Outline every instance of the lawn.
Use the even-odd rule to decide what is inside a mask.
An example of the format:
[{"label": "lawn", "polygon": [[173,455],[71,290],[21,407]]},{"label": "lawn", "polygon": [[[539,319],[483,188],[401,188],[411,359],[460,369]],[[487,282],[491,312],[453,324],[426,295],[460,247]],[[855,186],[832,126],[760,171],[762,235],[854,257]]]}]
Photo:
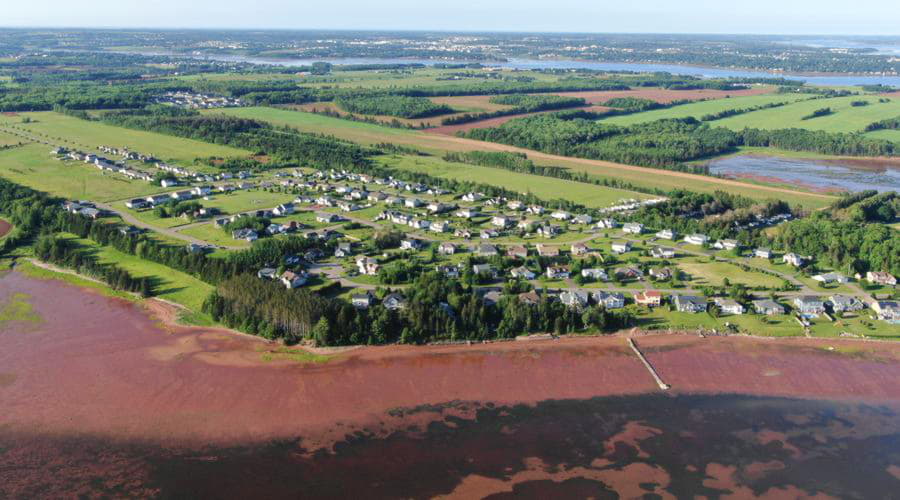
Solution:
[{"label": "lawn", "polygon": [[[799,102],[778,108],[763,110],[736,116],[713,122],[718,126],[739,130],[746,128],[775,129],[790,128],[800,128],[833,132],[856,132],[861,131],[872,122],[900,116],[900,99],[892,99],[886,103],[879,103],[876,96],[848,96]],[[820,108],[832,108],[833,114],[803,121],[803,117]],[[868,101],[870,105],[857,107],[851,106],[851,101]]]},{"label": "lawn", "polygon": [[30,123],[21,123],[21,119],[0,117],[0,124],[11,124],[35,134],[39,134],[53,143],[87,151],[94,151],[100,144],[116,147],[126,147],[144,154],[151,154],[163,160],[188,165],[196,158],[215,156],[227,157],[240,156],[247,156],[251,153],[244,150],[161,134],[128,129],[80,119],[53,112],[24,113],[24,115],[34,120]]},{"label": "lawn", "polygon": [[619,200],[633,198],[645,199],[650,196],[628,191],[585,183],[534,175],[511,172],[503,169],[448,162],[439,158],[402,155],[390,155],[377,158],[378,163],[392,168],[426,173],[436,177],[454,179],[460,181],[489,184],[503,187],[523,194],[530,193],[546,200],[563,198],[593,208],[601,208],[613,205]]},{"label": "lawn", "polygon": [[230,233],[210,222],[210,223],[193,226],[179,231],[179,233],[206,241],[214,245],[230,247],[249,247],[251,243],[244,240],[236,240],[232,238]]},{"label": "lawn", "polygon": [[88,239],[81,239],[74,235],[63,233],[62,236],[75,242],[87,251],[99,258],[100,262],[114,264],[119,266],[138,278],[148,276],[153,277],[155,296],[180,304],[195,312],[200,311],[204,300],[213,290],[212,286],[189,275],[166,266],[145,260],[138,257],[123,253],[111,247],[102,246]]},{"label": "lawn", "polygon": [[[607,118],[600,120],[604,123],[619,125],[629,125],[663,119],[694,117],[699,119],[704,115],[728,110],[749,108],[774,103],[790,103],[804,99],[809,99],[810,95],[786,94],[764,94],[760,95],[735,97],[702,101],[674,106],[669,108],[654,110]],[[716,126],[721,121],[712,121],[709,125]]]},{"label": "lawn", "polygon": [[900,143],[900,130],[878,130],[874,131],[865,133],[866,136],[875,139],[880,139]]},{"label": "lawn", "polygon": [[144,196],[160,192],[161,188],[144,181],[132,181],[120,175],[102,171],[81,162],[63,162],[57,160],[49,154],[49,148],[42,144],[30,144],[23,147],[0,151],[0,175],[14,182],[54,195],[71,199],[87,199],[95,201],[107,201]]},{"label": "lawn", "polygon": [[722,286],[723,279],[727,278],[732,284],[740,283],[752,288],[759,287],[773,289],[779,288],[782,284],[782,278],[758,272],[746,271],[736,265],[726,262],[679,261],[678,266],[681,270],[692,277],[692,285],[697,286],[709,285],[714,286]]},{"label": "lawn", "polygon": [[[646,328],[651,327],[657,329],[694,330],[698,328],[713,329],[720,331],[726,331],[726,323],[736,325],[742,333],[747,333],[753,335],[782,337],[787,336],[802,336],[802,329],[794,318],[786,315],[782,316],[766,317],[751,314],[737,315],[725,315],[715,318],[707,313],[685,313],[674,311],[669,311],[666,305],[638,315],[638,324]],[[643,311],[647,309],[637,309]]]},{"label": "lawn", "polygon": [[891,324],[884,321],[873,319],[869,310],[865,310],[857,313],[857,317],[851,318],[836,318],[836,322],[832,322],[823,316],[812,321],[812,325],[810,329],[811,334],[815,336],[832,337],[840,336],[841,332],[846,332],[857,335],[870,337],[891,338],[900,338],[900,325]]},{"label": "lawn", "polygon": [[[228,194],[212,194],[210,200],[197,199],[203,206],[209,208],[217,208],[225,215],[246,212],[263,209],[271,209],[282,203],[292,201],[295,196],[289,194],[268,192],[260,189],[252,189],[232,192]],[[139,211],[127,209],[123,203],[114,208],[128,211],[141,220],[158,227],[169,228],[189,224],[189,221],[180,217],[168,218],[158,218],[151,209]]]}]

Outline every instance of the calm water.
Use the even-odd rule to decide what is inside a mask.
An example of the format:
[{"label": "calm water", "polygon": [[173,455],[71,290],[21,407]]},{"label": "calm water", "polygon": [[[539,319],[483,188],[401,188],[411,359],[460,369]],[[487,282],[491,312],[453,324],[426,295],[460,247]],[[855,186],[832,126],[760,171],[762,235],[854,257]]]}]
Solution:
[{"label": "calm water", "polygon": [[[511,59],[506,62],[485,62],[484,65],[516,69],[536,69],[545,68],[568,69],[588,69],[608,71],[653,72],[665,72],[673,74],[696,76],[706,78],[726,78],[730,77],[761,78],[782,77],[804,81],[814,85],[839,86],[881,84],[900,88],[900,76],[877,76],[855,75],[815,76],[722,68],[712,68],[687,65],[665,64],[551,60]],[[335,64],[416,64],[433,65],[437,63],[459,63],[464,61],[438,61],[426,59],[382,58],[286,59],[275,59],[236,55],[197,55],[192,58],[228,62],[240,62],[256,64],[268,64],[288,67],[305,66],[317,61],[329,62]],[[162,52],[139,52],[146,55],[184,55]]]},{"label": "calm water", "polygon": [[756,176],[774,179],[787,183],[825,190],[852,191],[872,190],[883,191],[900,191],[900,170],[893,168],[887,168],[881,171],[821,162],[814,160],[740,155],[711,161],[709,165],[711,173],[739,177]]},{"label": "calm water", "polygon": [[[63,463],[59,475],[81,471],[73,491],[88,495],[130,496],[150,494],[164,498],[431,498],[439,494],[468,498],[608,498],[671,495],[684,499],[701,495],[712,499],[732,493],[738,499],[787,492],[791,498],[821,493],[837,498],[896,498],[900,487],[900,419],[895,408],[859,404],[737,396],[682,396],[652,395],[543,402],[534,406],[499,407],[490,404],[462,403],[393,410],[411,420],[408,428],[375,438],[376,429],[357,431],[329,450],[305,450],[303,438],[249,447],[179,451],[135,443],[109,443],[86,437],[48,438],[27,461],[27,468]],[[14,450],[17,445],[0,435],[0,450]],[[461,412],[472,415],[464,418],[451,415]]]}]

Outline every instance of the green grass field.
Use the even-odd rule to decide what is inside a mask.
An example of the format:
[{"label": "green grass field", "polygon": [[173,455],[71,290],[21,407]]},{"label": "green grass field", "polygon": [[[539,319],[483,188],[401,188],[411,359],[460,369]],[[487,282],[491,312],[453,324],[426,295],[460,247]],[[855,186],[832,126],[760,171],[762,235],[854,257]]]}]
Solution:
[{"label": "green grass field", "polygon": [[9,146],[13,146],[30,142],[26,139],[22,137],[0,130],[0,147]]},{"label": "green grass field", "polygon": [[[606,118],[601,120],[604,123],[619,125],[629,125],[663,119],[694,117],[699,119],[704,115],[729,110],[746,108],[773,103],[790,103],[804,99],[809,99],[810,95],[786,94],[762,94],[764,95],[745,96],[711,100],[679,105],[669,108]],[[714,121],[709,124],[715,126],[722,121]]]},{"label": "green grass field", "polygon": [[228,157],[237,156],[249,156],[249,152],[234,148],[160,134],[127,129],[84,120],[52,112],[23,113],[23,115],[33,119],[32,123],[21,123],[21,118],[0,116],[0,125],[14,125],[41,136],[53,143],[93,152],[100,144],[116,147],[126,147],[144,154],[151,154],[166,161],[189,165],[195,158],[214,156]]},{"label": "green grass field", "polygon": [[678,267],[693,278],[692,285],[697,286],[705,285],[722,286],[723,279],[727,278],[732,284],[740,283],[750,287],[779,288],[782,284],[782,280],[778,277],[762,273],[745,271],[738,266],[725,262],[703,262],[683,260],[678,263]]},{"label": "green grass field", "polygon": [[868,137],[875,139],[880,139],[900,143],[900,130],[876,130],[878,131],[867,132],[864,134]]},{"label": "green grass field", "polygon": [[607,207],[622,199],[635,198],[647,198],[648,196],[628,191],[572,181],[507,171],[502,169],[447,162],[439,158],[392,155],[379,157],[378,163],[394,168],[427,173],[440,178],[449,178],[461,181],[483,183],[500,186],[522,193],[531,193],[546,200],[562,198],[594,208]]},{"label": "green grass field", "polygon": [[62,236],[73,241],[90,253],[98,257],[101,263],[108,263],[118,265],[136,277],[150,276],[154,278],[154,291],[156,296],[182,305],[195,312],[200,311],[203,302],[212,290],[212,286],[180,271],[133,256],[121,252],[111,247],[102,246],[90,240],[78,238],[74,235],[63,233]]},{"label": "green grass field", "polygon": [[187,228],[179,231],[179,233],[206,241],[212,244],[229,247],[240,247],[245,248],[250,246],[250,243],[244,240],[236,240],[232,238],[230,233],[221,228],[216,226],[212,223],[208,223]]},{"label": "green grass field", "polygon": [[88,199],[96,201],[109,201],[148,195],[160,192],[162,188],[143,181],[132,181],[120,175],[111,173],[103,173],[96,168],[79,162],[60,162],[49,154],[49,150],[44,144],[30,144],[23,147],[0,151],[0,175],[14,182],[54,195],[72,199]]},{"label": "green grass field", "polygon": [[[821,99],[799,102],[778,108],[763,110],[736,116],[712,122],[717,126],[738,130],[745,128],[778,129],[792,127],[833,132],[860,132],[869,124],[881,120],[900,116],[900,99],[894,99],[886,103],[879,103],[875,96],[849,96],[836,98]],[[835,112],[829,115],[802,121],[803,117],[820,108],[830,108]],[[855,107],[851,106],[851,101],[863,100],[869,102],[867,106]]]}]

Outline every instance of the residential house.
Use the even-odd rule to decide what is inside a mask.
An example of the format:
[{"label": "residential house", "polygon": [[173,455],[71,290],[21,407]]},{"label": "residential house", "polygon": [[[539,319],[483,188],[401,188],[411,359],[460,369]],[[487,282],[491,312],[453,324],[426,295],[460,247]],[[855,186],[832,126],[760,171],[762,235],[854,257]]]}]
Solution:
[{"label": "residential house", "polygon": [[677,295],[673,298],[673,302],[679,312],[694,313],[698,313],[706,311],[707,307],[707,302],[705,298],[696,296],[682,295]]},{"label": "residential house", "polygon": [[288,270],[282,273],[280,277],[280,281],[289,289],[299,288],[305,284],[308,280],[308,275],[303,272],[296,272]]},{"label": "residential house", "polygon": [[593,219],[590,215],[585,214],[581,214],[573,218],[573,222],[576,224],[588,225],[592,223]]},{"label": "residential house", "polygon": [[371,292],[367,291],[365,293],[359,294],[353,294],[351,297],[351,303],[355,308],[360,309],[367,309],[373,305],[374,305],[376,300],[374,296]]},{"label": "residential house", "polygon": [[519,211],[524,210],[525,206],[523,202],[516,200],[512,200],[507,203],[507,207],[512,210]]},{"label": "residential house", "polygon": [[457,211],[455,215],[460,218],[469,219],[476,217],[480,215],[476,209],[472,208],[463,208]]},{"label": "residential house", "polygon": [[605,218],[598,221],[595,225],[596,228],[601,229],[612,229],[618,227],[618,222],[613,219],[609,218]]},{"label": "residential house", "polygon": [[547,278],[552,279],[568,279],[570,276],[570,272],[568,266],[549,266],[546,270],[546,274]]},{"label": "residential house", "polygon": [[519,303],[526,305],[533,306],[539,304],[540,298],[536,291],[532,290],[532,291],[521,293],[518,295],[518,299]]},{"label": "residential house", "polygon": [[571,214],[565,211],[555,211],[550,215],[553,219],[565,221],[571,218]]},{"label": "residential house", "polygon": [[286,203],[279,205],[273,209],[273,214],[277,216],[284,216],[289,215],[294,213],[295,207],[293,203]]},{"label": "residential house", "polygon": [[512,219],[506,216],[501,215],[497,215],[491,219],[491,223],[493,226],[505,229],[514,223]]},{"label": "residential house", "polygon": [[829,272],[830,273],[817,274],[811,278],[816,281],[824,284],[837,283],[846,283],[849,281],[847,277],[839,273]]},{"label": "residential house", "polygon": [[600,268],[587,268],[581,270],[581,275],[583,278],[595,281],[608,281],[609,278],[606,271]]},{"label": "residential house", "polygon": [[340,242],[337,246],[333,255],[338,258],[344,258],[353,255],[352,247],[351,243],[347,242]]},{"label": "residential house", "polygon": [[341,201],[336,204],[342,212],[350,212],[358,210],[361,208],[359,205],[349,201]]},{"label": "residential house", "polygon": [[139,198],[135,198],[137,199],[133,199],[126,201],[125,206],[131,209],[137,210],[145,208],[150,204],[146,199]]},{"label": "residential house", "polygon": [[696,234],[691,234],[685,237],[684,241],[689,244],[701,246],[707,244],[709,241],[709,237],[703,234],[695,233]]},{"label": "residential house", "polygon": [[472,192],[466,194],[462,196],[463,201],[470,202],[476,202],[482,200],[484,197],[484,195],[480,193],[476,193]]},{"label": "residential house", "polygon": [[452,243],[448,242],[444,242],[439,245],[438,250],[439,254],[444,255],[451,255],[455,254],[456,250],[456,246]]},{"label": "residential house", "polygon": [[448,212],[454,209],[456,205],[451,205],[440,202],[431,202],[427,207],[428,211],[433,214],[438,214]]},{"label": "residential house", "polygon": [[431,222],[425,219],[414,219],[409,221],[408,225],[414,229],[422,230],[426,230],[431,227]]},{"label": "residential house", "polygon": [[789,264],[795,267],[801,267],[804,263],[804,258],[794,253],[787,253],[782,257],[782,262]]},{"label": "residential house", "polygon": [[587,306],[589,297],[587,292],[582,290],[569,290],[561,292],[559,297],[561,302],[568,307],[578,310],[580,310]]},{"label": "residential house", "polygon": [[417,208],[423,206],[424,204],[420,199],[416,198],[409,198],[405,200],[404,205],[408,208]]},{"label": "residential house", "polygon": [[878,271],[869,271],[866,275],[866,280],[874,284],[889,286],[893,286],[897,284],[897,278],[890,274],[890,273]]},{"label": "residential house", "polygon": [[482,300],[486,306],[493,306],[499,303],[502,297],[501,292],[494,290],[488,291],[482,295]]},{"label": "residential house", "polygon": [[166,179],[162,179],[160,182],[160,186],[164,188],[174,187],[175,186],[179,185],[179,183],[176,179],[168,178]]},{"label": "residential house", "polygon": [[630,251],[632,247],[630,241],[626,241],[622,242],[614,242],[611,247],[613,252],[617,254],[622,254],[626,253]]},{"label": "residential house", "polygon": [[479,256],[484,257],[491,257],[495,256],[499,254],[499,252],[495,246],[488,244],[479,244],[475,253]]},{"label": "residential house", "polygon": [[360,256],[356,261],[359,273],[363,275],[368,275],[372,276],[377,275],[380,269],[380,265],[378,264],[376,259],[369,257],[364,256]]},{"label": "residential house", "polygon": [[719,297],[714,299],[714,302],[721,312],[723,314],[738,315],[742,315],[745,310],[744,306],[732,299]]},{"label": "residential house", "polygon": [[643,224],[631,222],[632,223],[627,223],[623,225],[623,232],[631,234],[641,234],[644,228]]},{"label": "residential house", "polygon": [[447,266],[437,266],[435,271],[449,279],[454,279],[459,278],[460,274],[459,267],[454,266],[445,265]]},{"label": "residential house", "polygon": [[752,303],[756,313],[766,315],[768,316],[785,314],[785,307],[770,299],[762,299],[760,300],[754,300]]},{"label": "residential house", "polygon": [[900,302],[894,301],[876,301],[871,306],[873,310],[877,315],[878,319],[891,322],[892,323],[900,323]]},{"label": "residential house", "polygon": [[673,272],[668,268],[650,268],[649,274],[654,280],[659,281],[665,281],[670,280],[673,276]]},{"label": "residential house", "polygon": [[643,272],[639,268],[633,267],[623,267],[614,269],[614,274],[617,279],[622,281],[631,280],[639,280],[643,278]]},{"label": "residential house", "polygon": [[537,229],[537,233],[541,236],[547,238],[551,238],[561,233],[561,229],[559,226],[551,225],[543,225]]},{"label": "residential house", "polygon": [[570,250],[572,255],[579,256],[585,255],[589,252],[589,248],[583,243],[576,243],[571,245]]},{"label": "residential house", "polygon": [[526,247],[522,245],[514,245],[507,248],[506,255],[509,257],[520,259],[526,259],[528,255],[528,251]]},{"label": "residential house", "polygon": [[549,246],[541,244],[537,244],[536,247],[538,255],[542,257],[555,257],[559,256],[559,247],[553,246]]},{"label": "residential house", "polygon": [[676,238],[676,232],[670,229],[665,229],[656,233],[656,237],[660,239],[665,239],[674,241]]},{"label": "residential house", "polygon": [[753,253],[754,257],[766,259],[772,258],[773,254],[771,250],[767,248],[755,248]]},{"label": "residential house", "polygon": [[676,254],[674,249],[661,247],[654,247],[650,252],[652,257],[662,259],[670,259],[674,258]]},{"label": "residential house", "polygon": [[599,306],[601,306],[608,310],[624,308],[625,304],[625,299],[623,294],[614,292],[598,291],[592,292],[592,297],[595,303]]},{"label": "residential house", "polygon": [[731,239],[722,239],[716,241],[713,246],[715,249],[726,250],[734,250],[738,248],[739,244],[737,240]]},{"label": "residential house", "polygon": [[240,240],[244,240],[250,242],[257,240],[259,236],[257,232],[252,229],[247,228],[245,229],[240,229],[232,232],[233,239]]},{"label": "residential house", "polygon": [[510,273],[513,278],[518,279],[532,280],[536,278],[536,274],[525,266],[522,266],[511,269]]},{"label": "residential house", "polygon": [[857,311],[866,307],[860,300],[855,297],[842,295],[834,295],[828,298],[828,303],[831,307],[833,312],[838,313],[853,311]]},{"label": "residential house", "polygon": [[417,251],[423,248],[425,244],[420,240],[411,238],[407,239],[401,241],[400,248],[403,250],[413,250]]},{"label": "residential house", "polygon": [[397,310],[404,309],[407,305],[407,300],[401,294],[397,293],[390,293],[383,299],[382,303],[385,308],[389,310]]},{"label": "residential house", "polygon": [[191,189],[192,194],[199,197],[205,196],[209,195],[212,191],[212,186],[205,185],[203,186],[198,186]]},{"label": "residential house", "polygon": [[481,276],[482,275],[487,276],[493,279],[497,277],[496,272],[491,264],[477,264],[472,267],[473,274]]},{"label": "residential house", "polygon": [[635,294],[634,298],[636,304],[651,307],[657,307],[661,305],[662,301],[662,293],[654,290],[645,290]]},{"label": "residential house", "polygon": [[437,221],[430,224],[429,230],[436,233],[444,233],[448,232],[452,229],[450,224],[446,221]]},{"label": "residential house", "polygon": [[334,223],[340,221],[340,216],[331,213],[325,212],[320,212],[316,214],[316,221],[322,223]]},{"label": "residential house", "polygon": [[794,298],[793,303],[801,316],[808,317],[816,317],[825,312],[825,306],[824,302],[821,298],[813,296],[798,296]]}]

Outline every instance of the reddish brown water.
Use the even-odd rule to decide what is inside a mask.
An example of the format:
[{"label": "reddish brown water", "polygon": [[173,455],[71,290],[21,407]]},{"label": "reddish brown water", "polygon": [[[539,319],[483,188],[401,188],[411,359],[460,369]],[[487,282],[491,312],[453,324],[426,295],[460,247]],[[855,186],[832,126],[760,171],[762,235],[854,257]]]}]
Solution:
[{"label": "reddish brown water", "polygon": [[[213,329],[163,328],[140,305],[110,299],[53,281],[34,280],[14,272],[0,276],[0,311],[13,295],[30,303],[41,320],[0,322],[0,472],[0,496],[136,495],[237,497],[242,496],[295,497],[302,492],[311,496],[428,497],[444,493],[462,497],[511,494],[536,497],[655,493],[663,495],[728,491],[767,494],[818,493],[815,481],[787,473],[816,465],[829,472],[852,458],[846,450],[868,449],[867,463],[874,470],[861,483],[849,477],[823,493],[880,492],[900,472],[895,405],[900,399],[900,350],[892,344],[647,336],[637,342],[674,390],[664,396],[621,338],[506,343],[466,347],[394,346],[353,350],[324,365],[261,361],[270,343]],[[828,398],[850,402],[837,403],[714,395],[722,392]],[[720,442],[705,452],[685,455],[681,449]],[[824,350],[828,344],[853,350],[852,356]],[[832,462],[815,462],[831,452]],[[840,431],[851,422],[855,432]]]}]

